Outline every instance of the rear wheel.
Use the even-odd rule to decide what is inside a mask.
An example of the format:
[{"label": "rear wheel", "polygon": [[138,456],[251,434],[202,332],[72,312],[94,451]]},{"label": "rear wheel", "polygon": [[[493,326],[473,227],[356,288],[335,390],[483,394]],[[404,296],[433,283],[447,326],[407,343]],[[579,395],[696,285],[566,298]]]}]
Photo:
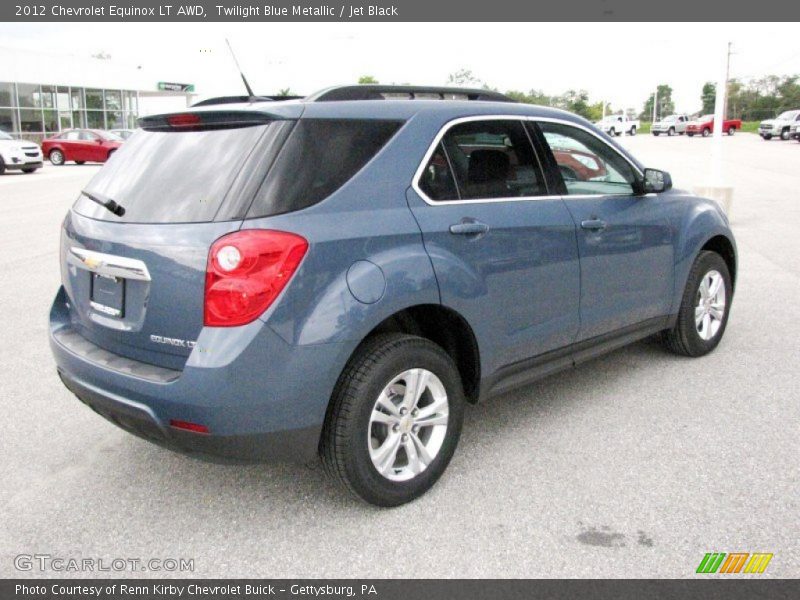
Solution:
[{"label": "rear wheel", "polygon": [[694,135],[694,133],[692,132],[687,132],[688,137],[693,137]]},{"label": "rear wheel", "polygon": [[735,132],[735,127],[732,126],[728,128],[727,133],[729,136],[733,136]]},{"label": "rear wheel", "polygon": [[464,409],[464,398],[459,374],[450,356],[439,346],[424,338],[400,334],[384,334],[367,341],[353,356],[341,376],[334,392],[321,439],[320,452],[325,470],[352,493],[377,506],[396,506],[413,500],[425,493],[439,478],[449,463],[459,439]]},{"label": "rear wheel", "polygon": [[727,265],[720,255],[714,252],[704,251],[697,256],[690,272],[682,300],[676,324],[672,329],[663,332],[662,337],[666,347],[676,354],[693,357],[699,357],[712,351],[719,343],[725,331],[732,297],[732,281]]},{"label": "rear wheel", "polygon": [[48,156],[50,161],[52,165],[59,166],[64,165],[65,161],[64,153],[59,149],[55,149],[50,152]]},{"label": "rear wheel", "polygon": [[85,164],[86,161],[82,161],[83,160],[79,161],[74,161],[77,163],[75,164],[81,165]]},{"label": "rear wheel", "polygon": [[4,174],[6,169],[5,164],[1,156],[0,158],[0,175],[2,175]]},{"label": "rear wheel", "polygon": [[113,149],[108,152],[107,159],[105,160],[109,160],[113,154],[116,150],[117,149]]},{"label": "rear wheel", "polygon": [[706,128],[705,127],[702,131],[702,137],[708,137],[711,133],[710,129]]}]

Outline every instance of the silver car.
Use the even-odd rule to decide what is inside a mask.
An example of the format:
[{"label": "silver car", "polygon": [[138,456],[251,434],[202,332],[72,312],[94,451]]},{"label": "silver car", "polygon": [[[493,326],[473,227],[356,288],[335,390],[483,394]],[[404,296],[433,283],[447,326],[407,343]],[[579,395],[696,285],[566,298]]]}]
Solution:
[{"label": "silver car", "polygon": [[682,135],[685,133],[687,125],[690,119],[685,115],[670,115],[654,123],[651,128],[651,133],[656,136],[659,136],[662,132],[669,136],[675,135],[676,133]]}]

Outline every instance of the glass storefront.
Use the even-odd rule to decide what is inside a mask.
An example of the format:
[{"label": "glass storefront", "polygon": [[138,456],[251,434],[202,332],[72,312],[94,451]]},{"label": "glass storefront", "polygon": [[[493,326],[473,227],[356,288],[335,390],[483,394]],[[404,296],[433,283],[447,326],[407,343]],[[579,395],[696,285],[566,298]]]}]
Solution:
[{"label": "glass storefront", "polygon": [[44,138],[53,133],[73,128],[113,129],[118,128],[135,128],[138,111],[137,91],[110,89],[101,89],[40,84],[0,82],[0,129],[16,137],[40,143]]}]

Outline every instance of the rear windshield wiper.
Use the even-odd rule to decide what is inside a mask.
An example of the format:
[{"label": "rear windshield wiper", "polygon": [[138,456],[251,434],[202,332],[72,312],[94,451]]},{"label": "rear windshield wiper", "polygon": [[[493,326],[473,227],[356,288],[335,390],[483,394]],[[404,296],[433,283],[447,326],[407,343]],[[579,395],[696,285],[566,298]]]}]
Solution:
[{"label": "rear windshield wiper", "polygon": [[111,199],[104,200],[82,189],[81,194],[96,203],[102,206],[117,216],[122,217],[125,213],[125,208]]}]

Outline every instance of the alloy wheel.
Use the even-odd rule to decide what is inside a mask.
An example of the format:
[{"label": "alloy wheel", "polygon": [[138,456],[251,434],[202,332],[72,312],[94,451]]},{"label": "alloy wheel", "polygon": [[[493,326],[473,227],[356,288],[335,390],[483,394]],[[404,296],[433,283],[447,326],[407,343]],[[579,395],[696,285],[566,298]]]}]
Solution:
[{"label": "alloy wheel", "polygon": [[406,370],[393,378],[384,388],[374,404],[368,427],[368,449],[373,465],[382,476],[393,481],[408,481],[423,472],[433,461],[441,449],[447,433],[449,407],[447,393],[440,379],[433,372],[420,368]]},{"label": "alloy wheel", "polygon": [[702,277],[697,293],[695,308],[695,324],[697,332],[701,339],[708,341],[716,336],[722,324],[725,312],[726,302],[726,291],[724,277],[716,270],[711,270]]}]

